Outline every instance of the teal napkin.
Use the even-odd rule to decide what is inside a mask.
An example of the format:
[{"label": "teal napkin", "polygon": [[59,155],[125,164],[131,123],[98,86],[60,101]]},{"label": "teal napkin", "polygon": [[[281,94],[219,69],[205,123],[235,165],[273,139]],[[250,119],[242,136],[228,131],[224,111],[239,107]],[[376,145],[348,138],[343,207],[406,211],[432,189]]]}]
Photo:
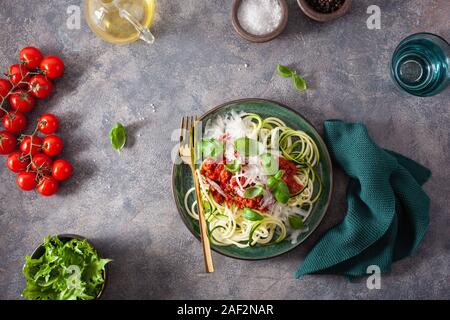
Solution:
[{"label": "teal napkin", "polygon": [[342,274],[351,278],[366,275],[367,267],[371,265],[378,265],[382,273],[389,271],[392,263],[412,254],[422,241],[429,225],[429,198],[421,187],[431,176],[430,170],[399,154],[381,148],[372,141],[364,124],[349,123],[337,120],[324,121],[325,138],[333,159],[345,172],[351,178],[347,190],[347,199],[348,209],[344,220],[325,234],[308,253],[304,261],[295,274],[297,278],[307,274]]}]

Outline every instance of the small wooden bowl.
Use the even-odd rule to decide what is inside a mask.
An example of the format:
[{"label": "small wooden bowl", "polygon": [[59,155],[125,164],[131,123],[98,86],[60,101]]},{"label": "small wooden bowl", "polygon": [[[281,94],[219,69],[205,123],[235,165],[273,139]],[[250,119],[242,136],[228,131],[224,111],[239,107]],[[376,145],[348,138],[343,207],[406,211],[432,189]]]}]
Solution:
[{"label": "small wooden bowl", "polygon": [[238,11],[241,4],[243,0],[234,0],[232,7],[232,11],[231,18],[232,24],[237,34],[243,38],[251,42],[257,43],[261,43],[269,41],[273,39],[282,33],[286,27],[288,20],[288,8],[287,4],[285,0],[278,0],[281,6],[282,10],[282,19],[279,25],[275,30],[270,33],[263,35],[255,35],[250,33],[243,28],[240,23],[238,17]]},{"label": "small wooden bowl", "polygon": [[352,0],[345,0],[344,5],[343,3],[342,7],[335,11],[330,13],[321,13],[317,11],[309,4],[307,0],[297,0],[298,4],[305,15],[306,15],[312,19],[321,22],[327,22],[338,18],[346,14],[349,10],[351,8]]},{"label": "small wooden bowl", "polygon": [[[63,242],[65,242],[69,241],[73,239],[82,240],[88,240],[84,237],[79,235],[73,234],[61,234],[56,236]],[[32,259],[38,259],[45,253],[44,249],[41,244],[34,250],[31,256]],[[104,292],[107,281],[107,266],[105,266],[105,270],[103,275],[104,279],[104,281],[101,290],[98,294],[96,298],[96,300],[102,299],[101,298]],[[91,245],[92,247],[92,243],[88,241]]]}]

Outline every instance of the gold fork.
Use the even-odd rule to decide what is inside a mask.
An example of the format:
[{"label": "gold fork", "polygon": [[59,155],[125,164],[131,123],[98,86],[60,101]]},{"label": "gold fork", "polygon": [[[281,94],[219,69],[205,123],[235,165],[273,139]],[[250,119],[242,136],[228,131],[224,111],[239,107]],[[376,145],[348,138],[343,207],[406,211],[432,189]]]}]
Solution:
[{"label": "gold fork", "polygon": [[214,269],[209,239],[206,221],[204,213],[203,204],[201,198],[201,194],[200,187],[195,165],[195,134],[194,130],[199,118],[196,117],[182,117],[181,124],[179,155],[183,162],[189,166],[192,172],[197,200],[197,205],[199,218],[200,234],[203,251],[206,272],[210,273],[214,272]]}]

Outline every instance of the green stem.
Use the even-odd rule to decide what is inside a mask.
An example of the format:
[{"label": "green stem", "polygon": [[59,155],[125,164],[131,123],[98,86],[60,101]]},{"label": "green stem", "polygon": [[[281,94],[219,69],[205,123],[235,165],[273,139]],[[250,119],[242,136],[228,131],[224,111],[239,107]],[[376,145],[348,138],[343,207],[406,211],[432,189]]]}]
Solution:
[{"label": "green stem", "polygon": [[[24,84],[28,85],[31,83],[23,81],[23,79],[25,79],[31,74],[39,74],[37,73],[33,73],[29,71],[28,71],[24,77],[21,73],[22,78],[20,82],[16,85],[12,85],[12,87],[5,97],[2,97],[0,104],[0,110],[4,111],[10,118],[10,120],[14,119],[9,115],[9,113],[3,106],[8,97],[18,88],[20,88],[20,86]],[[32,92],[30,91],[32,90],[28,89],[27,93]],[[18,113],[16,109],[14,114]]]}]

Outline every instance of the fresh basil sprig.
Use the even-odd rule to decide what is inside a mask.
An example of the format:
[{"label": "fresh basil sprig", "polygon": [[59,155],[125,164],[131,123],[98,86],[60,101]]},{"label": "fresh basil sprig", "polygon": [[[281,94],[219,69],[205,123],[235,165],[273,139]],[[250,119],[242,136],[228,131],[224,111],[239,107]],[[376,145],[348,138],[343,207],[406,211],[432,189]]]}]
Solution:
[{"label": "fresh basil sprig", "polygon": [[253,186],[246,189],[243,196],[245,197],[243,198],[254,198],[263,195],[264,191],[265,190],[263,185],[261,184],[257,184]]},{"label": "fresh basil sprig", "polygon": [[116,123],[116,124],[110,131],[109,135],[110,137],[110,141],[113,148],[118,151],[122,150],[126,142],[127,137],[125,128],[122,124],[118,123]]},{"label": "fresh basil sprig", "polygon": [[283,203],[284,204],[288,202],[291,196],[289,189],[286,183],[281,179],[284,172],[281,170],[277,172],[277,174],[269,178],[267,183],[271,191],[277,202]]},{"label": "fresh basil sprig", "polygon": [[304,225],[304,224],[301,218],[297,215],[290,215],[288,218],[289,223],[292,228],[297,230],[302,228]]},{"label": "fresh basil sprig", "polygon": [[244,208],[243,215],[245,219],[252,221],[256,221],[263,220],[264,218],[262,215],[253,210],[248,208]]},{"label": "fresh basil sprig", "polygon": [[240,163],[238,159],[235,159],[234,161],[227,163],[224,166],[224,168],[228,171],[232,173],[235,173],[239,171],[241,167]]},{"label": "fresh basil sprig", "polygon": [[295,89],[300,93],[301,93],[307,89],[307,83],[305,79],[299,75],[298,75],[296,71],[289,68],[285,66],[278,64],[276,70],[277,68],[277,74],[282,77],[285,78],[292,78]]}]

